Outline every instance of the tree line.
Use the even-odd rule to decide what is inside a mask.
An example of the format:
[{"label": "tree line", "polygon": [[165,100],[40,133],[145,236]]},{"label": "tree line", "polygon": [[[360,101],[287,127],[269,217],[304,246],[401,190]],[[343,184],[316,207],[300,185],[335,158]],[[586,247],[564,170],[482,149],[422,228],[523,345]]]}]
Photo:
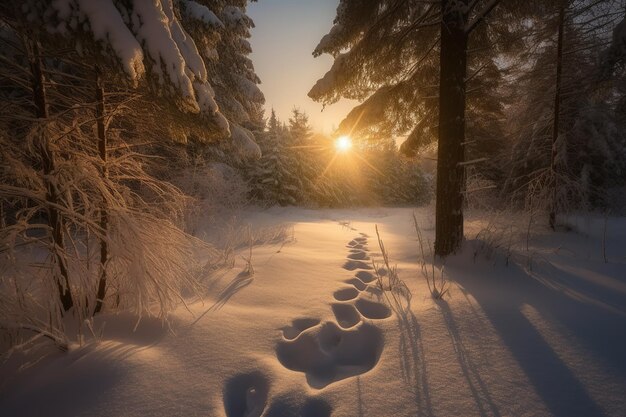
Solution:
[{"label": "tree line", "polygon": [[557,213],[573,208],[607,206],[606,192],[610,187],[624,184],[624,102],[625,5],[623,1],[565,0],[553,1],[445,0],[429,2],[402,0],[385,0],[369,2],[341,0],[332,29],[320,41],[313,53],[317,56],[326,52],[335,58],[332,67],[310,90],[309,97],[329,105],[344,97],[363,101],[341,123],[339,130],[374,138],[400,134],[408,137],[401,148],[406,154],[419,154],[432,143],[437,143],[436,220],[435,253],[445,256],[457,250],[463,240],[463,210],[465,198],[473,191],[469,177],[500,191],[500,198],[516,206],[545,211],[550,226],[555,227]]},{"label": "tree line", "polygon": [[259,204],[268,205],[300,205],[316,207],[340,207],[427,204],[431,195],[431,178],[419,168],[417,161],[401,157],[394,141],[388,137],[386,141],[366,142],[356,142],[350,152],[343,153],[335,149],[333,138],[318,134],[313,134],[306,113],[294,107],[287,124],[282,123],[272,109],[265,132],[254,132],[262,152],[262,158],[246,165],[243,171],[249,182],[251,198]]}]

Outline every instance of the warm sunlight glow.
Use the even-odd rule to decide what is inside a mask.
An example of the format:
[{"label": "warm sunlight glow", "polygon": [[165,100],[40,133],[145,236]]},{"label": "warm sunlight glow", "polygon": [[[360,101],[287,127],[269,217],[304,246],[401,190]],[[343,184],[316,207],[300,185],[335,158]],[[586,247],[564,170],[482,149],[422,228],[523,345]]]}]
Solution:
[{"label": "warm sunlight glow", "polygon": [[352,141],[350,137],[346,136],[339,136],[335,141],[335,146],[337,150],[341,152],[345,152],[349,150],[352,146]]}]

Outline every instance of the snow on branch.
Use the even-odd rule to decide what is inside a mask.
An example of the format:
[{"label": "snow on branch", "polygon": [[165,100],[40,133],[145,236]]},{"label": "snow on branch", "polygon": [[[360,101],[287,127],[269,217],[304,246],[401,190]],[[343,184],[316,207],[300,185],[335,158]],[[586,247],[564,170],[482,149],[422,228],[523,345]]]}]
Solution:
[{"label": "snow on branch", "polygon": [[417,155],[417,150],[420,146],[424,144],[424,128],[426,120],[424,117],[416,125],[408,136],[406,140],[400,145],[400,152],[404,155],[408,157],[413,157]]},{"label": "snow on branch", "polygon": [[314,100],[318,100],[322,97],[329,94],[334,90],[338,77],[338,73],[343,70],[347,54],[339,54],[335,59],[331,69],[320,79],[316,83],[311,89],[307,95]]},{"label": "snow on branch", "polygon": [[207,7],[194,1],[190,0],[183,0],[181,3],[183,7],[183,11],[187,17],[192,19],[197,20],[209,26],[216,28],[225,28],[224,23]]},{"label": "snow on branch", "polygon": [[203,60],[199,53],[195,43],[191,37],[184,29],[176,17],[171,0],[161,0],[157,2],[138,0],[134,2],[132,21],[138,38],[145,47],[153,63],[151,70],[158,78],[160,83],[168,83],[175,87],[190,111],[203,113],[212,117],[222,132],[228,133],[228,124],[221,113],[215,100],[215,94],[207,78],[207,71]]},{"label": "snow on branch", "polygon": [[385,86],[380,88],[369,97],[361,104],[353,108],[345,118],[341,122],[339,128],[339,132],[347,133],[361,130],[373,125],[376,125],[385,120],[385,113],[389,107],[389,101],[393,98],[394,86]]},{"label": "snow on branch", "polygon": [[240,91],[244,96],[244,97],[250,101],[261,103],[264,103],[265,99],[263,94],[259,88],[255,83],[251,81],[247,78],[243,76],[235,74],[235,78]]},{"label": "snow on branch", "polygon": [[335,24],[331,29],[329,33],[322,37],[322,38],[316,47],[313,52],[313,56],[317,57],[318,56],[325,52],[332,50],[338,39],[342,34],[343,30],[343,25],[339,24]]},{"label": "snow on branch", "polygon": [[199,112],[199,108],[195,99],[192,81],[185,70],[187,65],[172,34],[172,22],[168,15],[173,15],[169,1],[165,0],[167,7],[163,8],[161,2],[141,1],[134,2],[133,12],[131,20],[138,39],[145,47],[153,63],[151,70],[158,78],[160,83],[164,83],[167,79],[178,91],[186,102],[191,106],[193,111]]},{"label": "snow on branch", "polygon": [[253,134],[248,130],[236,124],[231,124],[231,137],[236,150],[244,159],[255,160],[261,158],[261,150],[254,140]]},{"label": "snow on branch", "polygon": [[222,11],[222,19],[227,28],[236,29],[242,32],[246,31],[248,27],[252,27],[254,26],[252,21],[245,13],[241,8],[234,6],[225,6]]},{"label": "snow on branch", "polygon": [[[143,62],[144,56],[141,46],[133,34],[125,24],[120,13],[111,0],[101,0],[97,1],[87,0],[56,0],[51,3],[52,8],[60,22],[55,26],[48,27],[50,32],[66,35],[84,22],[86,22],[95,40],[108,43],[120,62],[126,73],[135,82],[144,75],[145,71]],[[88,27],[83,24],[83,28]]]},{"label": "snow on branch", "polygon": [[[135,82],[146,75],[146,69],[166,93],[173,93],[179,96],[184,110],[211,116],[223,133],[228,133],[228,124],[224,117],[220,114],[213,89],[208,80],[208,73],[204,62],[192,37],[186,32],[174,11],[174,0],[134,0],[125,8],[123,3],[116,3],[112,0],[57,0],[50,3],[57,21],[48,28],[52,33],[59,33],[66,36],[74,36],[81,30],[91,32],[95,41],[99,41],[109,45],[129,77]],[[190,0],[184,0],[183,5],[185,13],[210,24],[223,27],[222,23],[208,8]]]}]

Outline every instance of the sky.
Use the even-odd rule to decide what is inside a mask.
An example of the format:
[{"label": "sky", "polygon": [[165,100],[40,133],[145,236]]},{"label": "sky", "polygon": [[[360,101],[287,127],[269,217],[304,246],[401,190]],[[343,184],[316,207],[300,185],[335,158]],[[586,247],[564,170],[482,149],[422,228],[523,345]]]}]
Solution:
[{"label": "sky", "polygon": [[253,51],[250,57],[253,61],[256,72],[262,82],[260,86],[266,98],[266,116],[269,116],[271,108],[274,108],[279,119],[286,122],[294,106],[298,107],[308,114],[310,123],[314,130],[323,133],[330,134],[343,118],[359,102],[344,100],[327,107],[322,111],[322,105],[311,100],[307,95],[310,89],[331,67],[333,60],[329,54],[314,58],[312,52],[320,40],[331,29],[339,0],[261,0],[249,4],[247,13],[254,21],[256,26],[252,31],[251,43]]}]

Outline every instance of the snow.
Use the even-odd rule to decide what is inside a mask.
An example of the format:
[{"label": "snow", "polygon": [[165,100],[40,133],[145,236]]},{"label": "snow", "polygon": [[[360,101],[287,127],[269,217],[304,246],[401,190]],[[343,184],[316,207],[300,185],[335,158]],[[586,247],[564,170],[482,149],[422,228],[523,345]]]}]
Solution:
[{"label": "snow", "polygon": [[237,82],[240,92],[250,101],[261,103],[265,101],[264,95],[256,84],[248,79],[242,76],[235,74],[235,78]]},{"label": "snow", "polygon": [[[204,82],[194,81],[194,89],[197,95],[197,99],[200,110],[204,113],[211,114],[217,113],[219,109],[215,100],[215,94],[212,88],[208,82]],[[223,131],[225,129],[220,129]]]},{"label": "snow", "polygon": [[[431,299],[419,265],[421,257],[412,224],[412,208],[379,208],[344,210],[315,210],[296,208],[274,208],[267,210],[249,210],[237,216],[241,225],[251,224],[251,229],[268,231],[286,224],[293,227],[293,237],[280,242],[272,241],[252,247],[253,274],[246,273],[247,245],[239,249],[234,268],[206,278],[206,299],[175,311],[166,327],[156,319],[143,319],[133,334],[136,319],[129,314],[103,315],[93,323],[98,337],[65,353],[58,352],[15,375],[9,361],[1,365],[0,411],[2,415],[169,416],[173,415],[204,416],[325,417],[438,415],[443,416],[622,416],[626,414],[626,361],[626,284],[623,249],[626,238],[626,218],[609,218],[606,241],[608,264],[602,257],[603,219],[578,217],[567,219],[574,232],[551,232],[535,227],[526,250],[524,217],[512,212],[499,219],[489,213],[469,213],[466,223],[467,242],[462,253],[447,260],[444,274],[450,282],[450,295],[439,301]],[[381,261],[375,225],[412,296],[388,301],[374,283],[370,260]],[[425,238],[433,241],[433,207],[415,210]],[[513,235],[500,238],[485,231],[497,222],[517,226]]]},{"label": "snow", "polygon": [[181,95],[192,112],[201,112],[212,117],[221,132],[228,133],[227,121],[224,116],[220,114],[213,89],[207,79],[207,71],[204,63],[193,40],[181,25],[174,13],[172,0],[162,0],[158,2],[147,0],[138,0],[133,3],[133,17],[134,27],[137,33],[137,38],[144,44],[153,62],[151,69],[158,77],[160,82],[164,83],[166,77]]},{"label": "snow", "polygon": [[328,34],[324,35],[314,50],[313,55],[318,56],[327,51],[331,51],[333,49],[338,37],[341,36],[342,32],[344,29],[342,24],[335,24],[331,29]]},{"label": "snow", "polygon": [[216,62],[219,61],[219,54],[215,48],[207,48],[205,52],[207,59],[211,60]]},{"label": "snow", "polygon": [[[181,95],[189,111],[203,113],[212,117],[220,130],[224,133],[228,133],[228,125],[224,116],[220,114],[213,89],[208,80],[207,69],[194,41],[182,26],[175,14],[172,0],[136,0],[132,2],[130,17],[124,20],[112,0],[93,1],[89,0],[54,0],[52,7],[61,23],[51,31],[67,34],[70,30],[87,21],[95,39],[109,44],[119,59],[124,69],[131,79],[136,81],[145,75],[144,51],[150,60],[150,70],[156,77],[160,84],[173,86],[175,91]],[[215,26],[224,26],[208,8],[192,1],[185,1],[185,11],[194,18]]]},{"label": "snow", "polygon": [[238,7],[229,5],[224,7],[222,11],[222,15],[227,27],[246,27],[248,17],[247,17],[242,9]]},{"label": "snow", "polygon": [[331,92],[336,86],[338,75],[344,68],[345,60],[348,54],[338,54],[335,59],[331,68],[322,78],[318,80],[308,93],[308,96],[315,100]]},{"label": "snow", "polygon": [[246,159],[259,159],[261,156],[261,150],[254,140],[253,134],[248,130],[236,124],[231,124],[231,137],[237,153]]},{"label": "snow", "polygon": [[243,38],[238,38],[237,41],[239,45],[239,49],[245,53],[250,53],[252,52],[252,48],[250,42],[247,40]]},{"label": "snow", "polygon": [[[156,2],[149,0],[138,0],[133,3],[133,15],[132,19],[138,40],[143,43],[153,63],[151,70],[157,75],[161,83],[165,82],[165,77],[169,77],[169,82],[175,87],[189,104],[195,107],[195,111],[199,111],[195,102],[192,81],[186,73],[186,64],[177,44],[172,37],[171,29],[172,21],[167,17],[174,12],[168,7],[163,8],[160,1]],[[170,6],[169,1],[165,0],[165,5]]]},{"label": "snow", "polygon": [[217,28],[222,28],[225,26],[214,13],[205,6],[194,1],[188,0],[183,0],[184,10],[187,16],[194,19],[202,22],[210,26]]},{"label": "snow", "polygon": [[169,8],[168,18],[170,22],[170,28],[171,34],[183,57],[188,68],[191,72],[190,77],[198,78],[203,81],[206,81],[207,77],[207,71],[203,61],[193,40],[185,31],[178,20],[173,15],[173,9]]},{"label": "snow", "polygon": [[135,81],[142,77],[145,71],[143,63],[143,53],[140,45],[125,24],[119,12],[111,0],[92,1],[88,0],[55,0],[50,4],[57,13],[62,22],[56,29],[62,33],[66,33],[68,26],[75,25],[77,21],[87,20],[95,40],[107,42],[118,57],[125,71],[130,78]]}]

